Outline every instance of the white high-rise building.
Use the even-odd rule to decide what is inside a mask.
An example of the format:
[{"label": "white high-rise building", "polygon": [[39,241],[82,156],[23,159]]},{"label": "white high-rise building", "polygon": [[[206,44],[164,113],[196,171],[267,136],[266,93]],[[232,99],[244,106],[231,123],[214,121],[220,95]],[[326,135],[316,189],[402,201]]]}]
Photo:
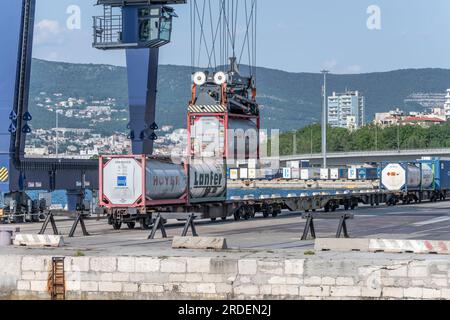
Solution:
[{"label": "white high-rise building", "polygon": [[445,99],[444,109],[445,115],[448,121],[449,119],[450,121],[450,89],[447,89],[447,93]]},{"label": "white high-rise building", "polygon": [[333,91],[333,95],[328,97],[328,124],[334,127],[346,128],[350,130],[357,129],[364,125],[365,117],[364,119],[365,103],[365,98],[357,91],[349,91],[339,94]]}]

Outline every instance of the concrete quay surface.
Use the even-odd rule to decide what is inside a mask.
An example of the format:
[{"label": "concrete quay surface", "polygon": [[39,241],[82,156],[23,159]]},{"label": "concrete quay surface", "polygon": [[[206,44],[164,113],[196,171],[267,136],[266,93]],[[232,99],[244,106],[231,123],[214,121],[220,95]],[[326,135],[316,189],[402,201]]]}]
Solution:
[{"label": "concrete quay surface", "polygon": [[[146,240],[149,231],[127,230],[115,231],[103,221],[89,221],[87,225],[90,237],[65,238],[65,247],[55,249],[37,249],[10,247],[0,249],[0,294],[3,298],[48,299],[52,257],[64,256],[67,299],[314,299],[450,299],[450,255],[368,253],[360,252],[313,252],[314,241],[299,241],[305,222],[297,215],[288,213],[275,219],[258,218],[254,220],[238,222],[227,221],[214,223],[200,221],[197,226],[200,236],[225,237],[231,249],[219,251],[205,250],[171,250],[171,239]],[[450,240],[450,206],[447,202],[382,208],[365,207],[355,211],[356,218],[348,223],[352,238],[366,238]],[[319,220],[315,224],[319,237],[333,237],[337,227],[337,221]],[[169,237],[180,235],[183,224],[175,223],[168,229]],[[40,224],[21,226],[22,232],[37,233]],[[63,235],[68,232],[71,223],[59,221]]]}]

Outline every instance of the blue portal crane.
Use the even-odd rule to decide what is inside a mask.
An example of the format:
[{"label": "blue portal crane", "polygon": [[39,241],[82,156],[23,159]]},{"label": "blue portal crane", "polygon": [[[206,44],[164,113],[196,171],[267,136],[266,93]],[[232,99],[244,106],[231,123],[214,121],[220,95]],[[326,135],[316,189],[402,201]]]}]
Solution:
[{"label": "blue portal crane", "polygon": [[[93,160],[47,159],[33,159],[25,157],[24,151],[26,135],[31,132],[30,122],[32,117],[28,110],[32,49],[36,0],[2,0],[2,7],[0,11],[0,29],[4,30],[0,55],[0,191],[4,208],[0,210],[0,217],[6,210],[8,215],[21,217],[32,216],[39,211],[39,205],[28,198],[24,191],[35,190],[67,190],[69,210],[79,210],[83,204],[85,189],[98,190],[98,162]],[[93,17],[93,47],[104,50],[126,49],[130,116],[129,137],[132,141],[133,154],[153,154],[153,142],[158,138],[155,132],[158,128],[155,122],[155,111],[159,47],[171,42],[172,20],[176,15],[170,4],[184,4],[187,0],[97,0],[97,5],[103,6],[103,16]]]}]

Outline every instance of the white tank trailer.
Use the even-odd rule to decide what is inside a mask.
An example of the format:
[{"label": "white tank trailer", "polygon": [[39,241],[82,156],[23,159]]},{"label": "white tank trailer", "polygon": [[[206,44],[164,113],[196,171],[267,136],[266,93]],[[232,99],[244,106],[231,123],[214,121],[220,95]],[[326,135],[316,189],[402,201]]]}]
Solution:
[{"label": "white tank trailer", "polygon": [[187,204],[191,202],[220,201],[226,199],[226,177],[225,166],[212,161],[202,161],[188,166],[182,163],[175,163],[169,159],[153,158],[141,156],[119,157],[101,157],[101,204],[108,208],[115,208],[119,207],[135,208],[176,204]]},{"label": "white tank trailer", "polygon": [[434,162],[418,161],[414,162],[386,163],[381,166],[382,170],[381,175],[381,188],[391,193],[387,201],[387,205],[395,205],[401,201],[407,204],[413,202],[420,202],[427,199],[434,201],[447,198],[446,191],[438,189],[440,171],[436,169]]}]

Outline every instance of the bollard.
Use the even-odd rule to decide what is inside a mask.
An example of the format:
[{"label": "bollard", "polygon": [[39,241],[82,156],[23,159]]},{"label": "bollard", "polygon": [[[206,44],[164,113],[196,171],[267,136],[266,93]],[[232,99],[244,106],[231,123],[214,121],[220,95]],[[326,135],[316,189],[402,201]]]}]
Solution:
[{"label": "bollard", "polygon": [[13,230],[8,230],[4,229],[6,230],[0,230],[0,247],[4,247],[12,245],[12,240]]}]

